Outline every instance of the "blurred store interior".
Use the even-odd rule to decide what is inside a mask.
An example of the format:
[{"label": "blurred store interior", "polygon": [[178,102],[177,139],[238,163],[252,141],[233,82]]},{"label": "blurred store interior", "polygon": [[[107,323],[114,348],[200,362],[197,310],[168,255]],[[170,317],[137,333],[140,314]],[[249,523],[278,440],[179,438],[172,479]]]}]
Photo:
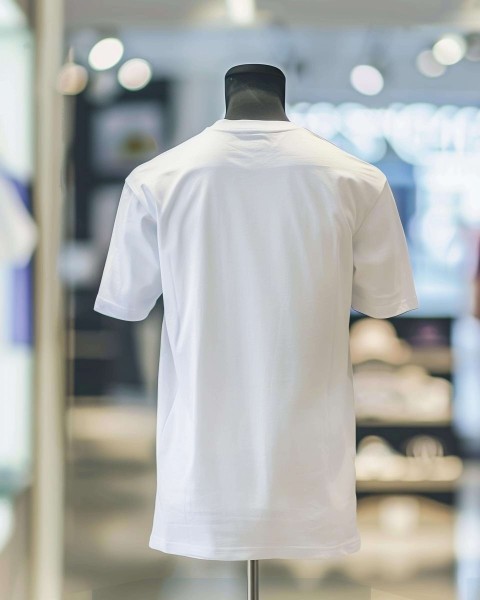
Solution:
[{"label": "blurred store interior", "polygon": [[385,172],[393,190],[409,246],[421,309],[383,321],[352,311],[350,331],[357,420],[357,497],[362,549],[340,560],[268,560],[260,564],[261,598],[352,600],[480,600],[480,3],[471,1],[337,2],[236,0],[209,2],[125,2],[0,0],[0,328],[0,598],[7,600],[141,600],[246,597],[246,563],[196,560],[164,554],[148,547],[155,492],[155,418],[162,298],[144,322],[125,322],[94,313],[93,307],[123,181],[134,167],[190,137],[224,115],[224,74],[233,64],[264,63],[280,67],[287,78],[287,116]]}]

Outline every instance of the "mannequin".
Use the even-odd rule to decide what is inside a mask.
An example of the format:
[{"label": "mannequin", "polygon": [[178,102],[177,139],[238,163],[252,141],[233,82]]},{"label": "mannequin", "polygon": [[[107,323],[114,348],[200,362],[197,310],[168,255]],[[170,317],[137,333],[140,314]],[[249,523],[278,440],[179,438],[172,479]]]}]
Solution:
[{"label": "mannequin", "polygon": [[94,309],[104,315],[139,322],[147,317],[162,294],[165,306],[159,362],[157,429],[157,486],[149,547],[165,553],[209,560],[248,560],[249,600],[258,599],[258,561],[263,559],[340,557],[358,551],[362,545],[356,517],[355,429],[354,392],[349,354],[349,317],[351,308],[374,318],[388,318],[419,308],[405,235],[392,192],[384,173],[286,118],[284,106],[285,77],[274,67],[266,65],[240,65],[226,73],[227,115],[171,150],[134,168],[125,179]]},{"label": "mannequin", "polygon": [[234,120],[241,119],[273,120],[289,121],[285,113],[285,76],[281,70],[273,66],[261,64],[246,64],[230,67],[225,76],[225,91],[226,113],[225,118]]},{"label": "mannequin", "polygon": [[389,318],[419,307],[406,239],[392,191],[383,172],[285,117],[285,77],[270,65],[239,65],[226,73],[227,118],[219,119],[200,133],[134,168],[124,181],[102,277],[93,308],[104,315],[139,322],[147,317],[162,294],[165,307],[159,359],[156,461],[157,483],[149,547],[164,553],[209,560],[248,560],[249,599],[257,599],[258,560],[339,557],[361,550],[361,536],[357,525],[355,411],[348,333],[350,308],[375,318]]},{"label": "mannequin", "polygon": [[[231,67],[225,75],[225,92],[226,112],[225,119],[246,119],[269,120],[289,121],[285,113],[285,76],[281,70],[274,66],[262,64],[244,64]],[[248,580],[248,600],[259,600],[259,569],[258,560],[248,560],[247,572]]]}]

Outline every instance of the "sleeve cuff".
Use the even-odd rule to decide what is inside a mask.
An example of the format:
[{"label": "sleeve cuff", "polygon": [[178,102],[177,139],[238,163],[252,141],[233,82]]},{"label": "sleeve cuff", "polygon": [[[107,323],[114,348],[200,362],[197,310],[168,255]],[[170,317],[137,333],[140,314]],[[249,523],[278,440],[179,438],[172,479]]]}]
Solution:
[{"label": "sleeve cuff", "polygon": [[145,319],[151,310],[142,310],[121,306],[104,298],[97,295],[94,305],[94,311],[105,315],[111,317],[127,321],[139,321]]},{"label": "sleeve cuff", "polygon": [[384,304],[378,304],[372,303],[364,299],[357,297],[353,297],[351,306],[354,310],[362,313],[368,316],[376,318],[389,318],[400,315],[415,309],[419,308],[419,303],[416,296],[410,296]]}]

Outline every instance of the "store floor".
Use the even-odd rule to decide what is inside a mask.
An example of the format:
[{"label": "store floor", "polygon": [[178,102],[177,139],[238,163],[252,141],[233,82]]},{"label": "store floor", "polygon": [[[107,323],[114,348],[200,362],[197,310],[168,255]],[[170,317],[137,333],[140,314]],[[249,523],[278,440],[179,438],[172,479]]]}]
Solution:
[{"label": "store floor", "polygon": [[[247,563],[242,561],[208,561],[168,555],[148,548],[148,540],[152,523],[155,483],[154,438],[139,425],[135,430],[139,439],[102,441],[102,445],[85,442],[74,444],[68,465],[66,524],[65,600],[159,600],[246,599]],[[280,600],[480,600],[480,461],[469,461],[464,464],[464,474],[458,487],[456,505],[451,507],[427,500],[421,507],[431,518],[419,534],[382,533],[372,520],[375,498],[370,496],[359,501],[359,524],[363,548],[355,554],[340,559],[324,560],[260,560],[260,598]]]}]

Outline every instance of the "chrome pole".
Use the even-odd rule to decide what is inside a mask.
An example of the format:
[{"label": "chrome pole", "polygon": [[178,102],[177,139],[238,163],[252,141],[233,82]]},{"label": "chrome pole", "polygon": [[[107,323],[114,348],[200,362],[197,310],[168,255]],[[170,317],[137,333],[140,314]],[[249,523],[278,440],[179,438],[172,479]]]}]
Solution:
[{"label": "chrome pole", "polygon": [[247,566],[248,574],[248,600],[259,600],[259,567],[258,560],[248,560],[248,568]]}]

